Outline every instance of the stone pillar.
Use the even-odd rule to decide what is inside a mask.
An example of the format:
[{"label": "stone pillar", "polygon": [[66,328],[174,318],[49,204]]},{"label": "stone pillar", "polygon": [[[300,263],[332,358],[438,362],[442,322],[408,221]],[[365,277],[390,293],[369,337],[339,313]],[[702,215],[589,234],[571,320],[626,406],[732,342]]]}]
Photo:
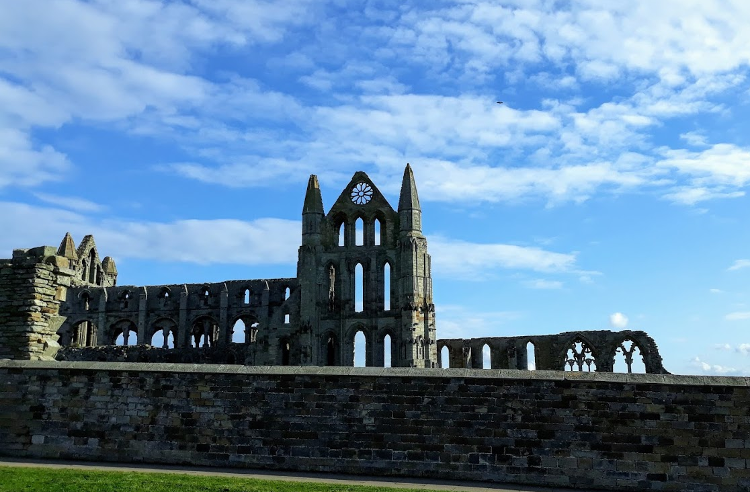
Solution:
[{"label": "stone pillar", "polygon": [[185,284],[180,294],[180,299],[179,303],[180,305],[178,325],[178,336],[175,342],[176,347],[181,348],[186,347],[190,347],[190,339],[191,335],[187,317],[188,317],[188,292],[187,287]]},{"label": "stone pillar", "polygon": [[146,323],[147,319],[147,291],[145,287],[143,287],[139,295],[139,308],[137,332],[137,344],[145,344],[150,342],[150,339],[148,340]]}]

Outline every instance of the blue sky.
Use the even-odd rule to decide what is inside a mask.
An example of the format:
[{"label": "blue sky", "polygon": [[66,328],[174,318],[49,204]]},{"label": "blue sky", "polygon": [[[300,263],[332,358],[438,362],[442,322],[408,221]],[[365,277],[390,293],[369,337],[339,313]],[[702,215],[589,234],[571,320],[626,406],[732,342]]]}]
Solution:
[{"label": "blue sky", "polygon": [[432,260],[439,337],[503,336],[600,329],[644,329],[656,339],[668,370],[680,374],[750,375],[750,122],[749,118],[750,1],[628,1],[388,2],[217,0],[154,1],[0,0],[0,248],[8,258],[13,248],[58,244],[67,230],[78,240],[93,232],[101,254],[115,257],[121,284],[151,284],[294,276],[304,189],[310,173],[320,177],[325,207],[329,207],[356,170],[365,170],[395,206],[403,167],[410,161],[416,176]]}]

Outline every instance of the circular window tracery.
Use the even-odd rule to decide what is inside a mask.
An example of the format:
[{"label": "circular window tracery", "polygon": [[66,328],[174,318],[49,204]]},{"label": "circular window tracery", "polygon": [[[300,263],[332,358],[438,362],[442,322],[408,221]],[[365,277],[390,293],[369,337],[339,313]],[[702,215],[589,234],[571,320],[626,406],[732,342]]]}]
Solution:
[{"label": "circular window tracery", "polygon": [[360,205],[367,204],[371,200],[373,193],[372,188],[367,183],[361,182],[355,185],[352,189],[351,194],[351,198],[354,203]]}]

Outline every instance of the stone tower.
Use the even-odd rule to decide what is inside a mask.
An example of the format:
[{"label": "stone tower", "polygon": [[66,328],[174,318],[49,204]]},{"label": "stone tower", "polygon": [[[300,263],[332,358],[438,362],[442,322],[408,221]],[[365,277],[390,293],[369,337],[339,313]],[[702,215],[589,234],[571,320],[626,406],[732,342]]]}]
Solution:
[{"label": "stone tower", "polygon": [[407,163],[402,184],[398,210],[394,210],[365,172],[356,172],[326,215],[324,210],[317,177],[310,176],[303,208],[302,244],[299,250],[298,277],[300,284],[300,325],[302,364],[352,366],[354,359],[354,338],[360,331],[365,337],[365,360],[367,366],[383,366],[388,351],[392,366],[437,367],[437,355],[430,264],[426,241],[421,231],[421,211],[412,169]]}]

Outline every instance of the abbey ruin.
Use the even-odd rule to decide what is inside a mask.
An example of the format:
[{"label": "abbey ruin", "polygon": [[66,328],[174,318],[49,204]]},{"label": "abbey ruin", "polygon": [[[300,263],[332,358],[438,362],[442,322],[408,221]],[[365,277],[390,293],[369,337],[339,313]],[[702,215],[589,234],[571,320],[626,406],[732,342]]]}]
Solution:
[{"label": "abbey ruin", "polygon": [[[527,344],[534,344],[536,368],[611,371],[618,352],[630,368],[634,355],[642,357],[647,373],[664,373],[656,343],[643,332],[576,332],[550,336],[502,337],[462,340],[437,340],[430,257],[422,230],[421,209],[412,168],[407,164],[396,211],[364,172],[357,172],[326,214],[316,175],[310,176],[302,208],[302,233],[296,278],[234,280],[218,283],[161,285],[141,287],[116,285],[117,271],[113,258],[100,259],[93,236],[86,236],[77,248],[72,237],[67,233],[58,248],[44,247],[14,251],[13,259],[0,261],[0,358],[164,362],[206,362],[254,365],[353,366],[355,334],[362,332],[366,341],[365,366],[483,368],[483,346],[489,347],[491,368],[528,369]],[[441,361],[442,347],[448,348],[449,360]]]},{"label": "abbey ruin", "polygon": [[[114,259],[100,256],[92,236],[86,236],[78,246],[68,234],[59,246],[15,250],[11,258],[0,262],[0,457],[254,468],[471,480],[611,490],[737,491],[750,489],[749,378],[678,376],[666,372],[654,341],[642,331],[574,331],[561,334],[438,340],[428,244],[422,232],[421,210],[412,169],[407,165],[395,211],[365,173],[358,171],[326,214],[316,176],[310,176],[302,208],[302,234],[296,278],[234,280],[219,283],[119,286]],[[365,367],[354,367],[355,336],[365,337]],[[642,361],[646,374],[631,374],[633,363]],[[624,361],[627,370],[613,373],[616,357]]]}]

